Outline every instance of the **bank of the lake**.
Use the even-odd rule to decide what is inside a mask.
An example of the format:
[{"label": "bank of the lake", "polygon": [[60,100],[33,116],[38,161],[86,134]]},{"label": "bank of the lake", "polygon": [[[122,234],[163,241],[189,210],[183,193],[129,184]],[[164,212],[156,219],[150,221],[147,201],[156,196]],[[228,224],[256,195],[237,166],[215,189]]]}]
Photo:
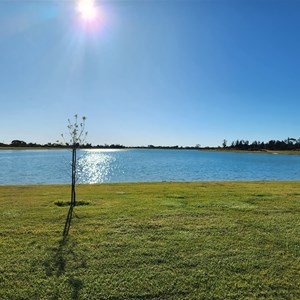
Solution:
[{"label": "bank of the lake", "polygon": [[7,299],[259,299],[300,299],[300,237],[300,181],[288,182],[234,182],[154,183],[83,185],[78,187],[78,199],[91,204],[75,207],[69,238],[62,244],[62,233],[68,208],[55,205],[56,201],[68,201],[70,186],[60,185],[17,186],[0,186],[0,220],[1,232],[0,255],[0,299]]},{"label": "bank of the lake", "polygon": [[254,151],[248,150],[243,150],[218,148],[209,148],[207,149],[201,149],[201,151],[219,152],[238,153],[251,153],[256,154],[254,153],[261,154],[274,154],[293,155],[300,155],[300,149],[298,150],[252,150]]},{"label": "bank of the lake", "polygon": [[[296,155],[300,155],[300,149],[294,150],[252,150],[254,151],[246,150],[240,150],[225,148],[213,148],[215,147],[209,148],[179,148],[181,147],[177,148],[165,147],[167,148],[159,147],[155,148],[155,147],[150,148],[148,147],[133,147],[111,148],[102,148],[93,147],[89,148],[85,148],[85,149],[94,150],[105,150],[105,151],[113,149],[117,149],[121,150],[128,149],[132,150],[143,149],[154,150],[152,149],[161,150],[174,150],[189,151],[194,150],[205,151],[218,152],[247,153],[270,154],[277,154]],[[0,145],[0,151],[3,150],[65,150],[69,148],[59,147],[15,147],[9,146],[1,147]]]}]

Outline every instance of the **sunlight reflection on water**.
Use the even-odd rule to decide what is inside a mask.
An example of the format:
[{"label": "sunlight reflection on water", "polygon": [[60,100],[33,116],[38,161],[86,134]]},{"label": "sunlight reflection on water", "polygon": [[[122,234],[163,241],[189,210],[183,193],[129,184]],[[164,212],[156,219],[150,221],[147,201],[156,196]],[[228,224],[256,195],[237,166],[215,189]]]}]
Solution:
[{"label": "sunlight reflection on water", "polygon": [[97,183],[101,183],[109,181],[115,167],[114,163],[116,158],[108,153],[113,151],[89,150],[86,151],[82,151],[82,154],[79,159],[78,164],[78,177],[80,183],[87,183],[92,184]]}]

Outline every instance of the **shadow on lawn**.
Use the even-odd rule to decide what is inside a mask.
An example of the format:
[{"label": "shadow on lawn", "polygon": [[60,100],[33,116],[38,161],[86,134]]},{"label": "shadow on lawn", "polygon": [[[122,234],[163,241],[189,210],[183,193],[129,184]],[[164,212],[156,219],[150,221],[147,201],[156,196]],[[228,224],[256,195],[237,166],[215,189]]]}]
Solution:
[{"label": "shadow on lawn", "polygon": [[[74,274],[70,275],[70,270],[73,274],[79,266],[80,267],[84,266],[85,262],[83,261],[81,256],[76,255],[74,251],[77,243],[71,241],[68,237],[69,232],[73,215],[73,210],[75,206],[71,205],[68,212],[64,227],[62,238],[58,243],[58,247],[51,249],[52,253],[49,259],[44,263],[46,274],[49,277],[54,278],[54,281],[66,281],[71,291],[69,299],[79,299],[79,293],[83,286],[82,281],[74,276]],[[61,293],[58,285],[56,283],[56,290],[52,291],[51,299],[57,299],[61,298]],[[66,272],[66,265],[69,265],[69,272]],[[64,278],[64,280],[60,280]]]},{"label": "shadow on lawn", "polygon": [[70,205],[70,206],[67,217],[66,219],[64,228],[63,233],[63,241],[66,240],[67,237],[69,233],[69,231],[71,224],[73,213],[74,205]]}]

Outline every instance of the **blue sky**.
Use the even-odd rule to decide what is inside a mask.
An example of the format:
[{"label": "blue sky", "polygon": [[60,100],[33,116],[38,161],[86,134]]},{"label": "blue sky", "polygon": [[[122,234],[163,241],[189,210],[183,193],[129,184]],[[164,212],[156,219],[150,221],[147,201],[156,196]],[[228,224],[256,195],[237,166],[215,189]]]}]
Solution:
[{"label": "blue sky", "polygon": [[68,119],[76,113],[87,117],[88,141],[94,144],[117,143],[128,145],[191,145],[214,146],[221,145],[223,138],[229,141],[240,139],[267,141],[271,139],[284,139],[288,137],[300,138],[299,112],[300,108],[300,1],[292,0],[172,0],[143,0],[97,1],[98,15],[96,25],[81,19],[76,10],[76,1],[39,0],[35,1],[18,0],[12,1],[1,0],[0,5],[0,142],[9,142],[14,139],[43,143],[56,141],[65,130]]}]

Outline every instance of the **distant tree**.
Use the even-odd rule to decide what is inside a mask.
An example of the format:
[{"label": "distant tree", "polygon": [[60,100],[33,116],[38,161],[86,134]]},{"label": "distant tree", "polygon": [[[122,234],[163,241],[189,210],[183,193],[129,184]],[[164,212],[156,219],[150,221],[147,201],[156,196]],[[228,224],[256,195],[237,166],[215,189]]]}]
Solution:
[{"label": "distant tree", "polygon": [[71,197],[70,206],[75,206],[76,204],[76,192],[77,170],[77,151],[84,143],[86,139],[88,132],[85,131],[85,125],[86,117],[82,117],[82,121],[80,122],[78,121],[78,117],[77,113],[74,117],[74,121],[72,122],[69,118],[68,121],[68,131],[65,136],[63,134],[61,135],[66,145],[70,147],[72,150],[71,176]]},{"label": "distant tree", "polygon": [[222,144],[223,148],[226,148],[227,146],[227,141],[228,140],[224,139]]},{"label": "distant tree", "polygon": [[26,142],[19,140],[14,140],[11,142],[11,146],[16,146],[17,147],[21,146],[25,146],[28,144]]}]

